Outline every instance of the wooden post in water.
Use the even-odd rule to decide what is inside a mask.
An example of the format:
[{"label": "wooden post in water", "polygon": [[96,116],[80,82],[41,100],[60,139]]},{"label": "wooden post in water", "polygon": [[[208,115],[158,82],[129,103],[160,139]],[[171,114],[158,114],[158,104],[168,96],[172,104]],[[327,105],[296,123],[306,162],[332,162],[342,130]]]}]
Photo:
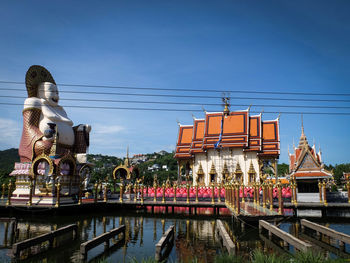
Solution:
[{"label": "wooden post in water", "polygon": [[327,199],[327,191],[326,186],[326,182],[324,179],[323,184],[323,192],[324,202],[324,206],[328,206]]}]

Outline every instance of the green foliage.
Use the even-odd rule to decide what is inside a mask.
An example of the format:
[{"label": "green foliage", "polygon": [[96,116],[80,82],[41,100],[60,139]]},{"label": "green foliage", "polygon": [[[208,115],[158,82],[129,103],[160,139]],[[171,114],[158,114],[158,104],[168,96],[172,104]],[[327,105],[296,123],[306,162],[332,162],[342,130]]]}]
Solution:
[{"label": "green foliage", "polygon": [[343,164],[336,164],[335,166],[329,165],[325,167],[328,170],[333,170],[334,174],[334,178],[337,184],[340,184],[341,180],[341,179],[343,176],[343,172],[350,172],[350,163],[345,163]]},{"label": "green foliage", "polygon": [[283,263],[287,261],[287,257],[282,255],[280,256],[275,255],[277,254],[265,254],[261,251],[260,250],[257,250],[253,251],[251,262],[256,263]]},{"label": "green foliage", "polygon": [[19,162],[20,159],[18,153],[18,149],[11,148],[11,149],[0,151],[0,187],[3,183],[8,184],[9,180],[10,180],[9,173],[11,173],[14,168],[14,164],[15,162]]},{"label": "green foliage", "polygon": [[151,257],[145,258],[140,261],[139,261],[134,257],[130,259],[129,262],[130,263],[157,263],[159,262],[154,259],[156,258]]},{"label": "green foliage", "polygon": [[289,174],[289,165],[284,163],[280,164],[277,165],[278,175],[280,177],[282,177],[288,174]]},{"label": "green foliage", "polygon": [[88,162],[94,164],[91,175],[91,183],[95,183],[97,181],[103,181],[107,178],[109,182],[113,181],[112,175],[113,171],[114,168],[122,163],[122,159],[112,156],[108,156],[99,154],[97,155],[89,154],[88,157]]},{"label": "green foliage", "polygon": [[246,261],[242,258],[243,257],[231,255],[227,254],[221,254],[215,257],[215,263],[241,263]]},{"label": "green foliage", "polygon": [[297,252],[295,256],[294,261],[296,263],[321,263],[340,262],[346,262],[346,260],[342,259],[331,259],[327,257],[326,257],[322,254],[319,252],[309,251],[307,252]]}]

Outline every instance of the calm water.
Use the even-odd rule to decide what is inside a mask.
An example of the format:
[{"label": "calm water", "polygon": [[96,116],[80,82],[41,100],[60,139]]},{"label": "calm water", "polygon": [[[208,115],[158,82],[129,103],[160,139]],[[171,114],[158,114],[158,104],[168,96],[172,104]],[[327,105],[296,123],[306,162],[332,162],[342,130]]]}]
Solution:
[{"label": "calm water", "polygon": [[[200,262],[214,262],[215,256],[226,251],[215,231],[216,223],[215,219],[207,216],[192,217],[175,215],[164,215],[164,211],[158,211],[159,214],[122,212],[90,214],[66,216],[34,216],[18,218],[19,240],[24,240],[28,238],[40,235],[69,224],[77,224],[79,229],[78,240],[72,241],[66,237],[57,240],[58,247],[28,259],[23,262],[79,262],[79,249],[81,243],[121,225],[126,225],[126,237],[125,242],[118,246],[114,246],[108,253],[103,255],[109,262],[129,262],[133,259],[141,260],[143,258],[154,257],[155,251],[155,245],[169,226],[175,225],[175,242],[168,259],[171,263],[180,260],[184,262],[189,262],[196,258]],[[237,254],[248,259],[253,250],[257,248],[269,253],[286,253],[279,245],[279,240],[272,243],[264,236],[259,235],[257,227],[235,221],[229,216],[225,216],[221,219],[228,230],[237,247]],[[0,262],[11,262],[8,252],[9,241],[10,237],[5,236],[6,228],[4,223],[0,223]],[[280,228],[303,239],[300,229],[300,225],[294,222],[282,222],[278,224]],[[89,262],[95,262],[102,257],[104,247],[103,244],[89,251],[88,256]],[[350,234],[350,222],[342,222],[338,223],[327,223],[328,226],[338,231]],[[325,252],[334,257],[338,256],[331,252]],[[336,246],[332,241],[322,240]],[[203,211],[203,214],[210,214],[211,211]],[[348,244],[346,248],[350,252]],[[290,248],[291,253],[294,248]]]}]

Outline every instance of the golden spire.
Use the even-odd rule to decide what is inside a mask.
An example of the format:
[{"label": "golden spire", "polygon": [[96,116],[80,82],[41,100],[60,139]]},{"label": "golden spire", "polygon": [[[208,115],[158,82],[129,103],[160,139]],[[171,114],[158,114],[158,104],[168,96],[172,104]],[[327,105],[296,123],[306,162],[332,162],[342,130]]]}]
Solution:
[{"label": "golden spire", "polygon": [[308,145],[307,139],[304,132],[303,119],[303,115],[301,115],[301,125],[302,131],[300,139],[298,148],[303,148],[303,146]]},{"label": "golden spire", "polygon": [[251,174],[255,174],[256,172],[253,165],[252,161],[251,160],[249,169],[248,173]]},{"label": "golden spire", "polygon": [[197,175],[204,175],[204,171],[203,171],[201,163],[200,163],[197,173]]},{"label": "golden spire", "polygon": [[229,174],[229,173],[226,162],[225,161],[224,166],[222,173],[223,175],[228,174]]},{"label": "golden spire", "polygon": [[235,174],[242,174],[242,171],[239,163],[237,163],[236,168]]},{"label": "golden spire", "polygon": [[209,173],[210,174],[216,174],[216,171],[214,163],[212,163],[211,169]]}]

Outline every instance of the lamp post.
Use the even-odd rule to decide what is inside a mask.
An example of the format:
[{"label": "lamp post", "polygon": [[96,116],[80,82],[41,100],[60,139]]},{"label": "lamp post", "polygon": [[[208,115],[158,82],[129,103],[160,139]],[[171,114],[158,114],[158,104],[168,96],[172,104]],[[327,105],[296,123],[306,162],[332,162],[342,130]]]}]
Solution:
[{"label": "lamp post", "polygon": [[190,185],[188,181],[187,182],[186,186],[187,190],[187,194],[186,203],[189,204],[190,203],[189,199],[190,193]]},{"label": "lamp post", "polygon": [[165,203],[165,190],[166,186],[164,182],[163,181],[162,188],[162,203]]},{"label": "lamp post", "polygon": [[319,199],[320,203],[323,203],[322,194],[322,183],[319,179],[318,181],[319,195]]},{"label": "lamp post", "polygon": [[273,183],[271,180],[270,185],[269,193],[270,199],[270,211],[273,211]]},{"label": "lamp post", "polygon": [[2,185],[2,194],[1,199],[4,199],[5,192],[5,188],[6,186],[4,182]]},{"label": "lamp post", "polygon": [[326,190],[327,192],[326,186],[326,182],[324,179],[323,184],[323,192],[324,202],[324,206],[328,206],[327,199],[327,194]]},{"label": "lamp post", "polygon": [[282,215],[283,213],[283,205],[282,194],[282,190],[281,183],[279,182],[277,183],[278,193],[278,202],[279,206],[278,211],[279,215]]},{"label": "lamp post", "polygon": [[175,182],[173,186],[174,192],[174,200],[173,200],[176,204],[176,193],[177,187],[177,183]]},{"label": "lamp post", "polygon": [[60,181],[58,181],[57,186],[56,201],[55,207],[59,207],[60,205],[60,194],[61,186]]},{"label": "lamp post", "polygon": [[124,185],[123,181],[121,179],[120,192],[120,198],[119,199],[120,203],[123,203],[123,199]]},{"label": "lamp post", "polygon": [[11,201],[12,189],[12,183],[10,180],[8,187],[8,199],[6,205],[11,205]]},{"label": "lamp post", "polygon": [[141,188],[141,203],[143,206],[144,200],[144,186],[142,183]]},{"label": "lamp post", "polygon": [[30,179],[29,188],[30,186],[29,193],[29,199],[27,205],[30,206],[32,205],[32,201],[33,187],[33,181],[32,183],[33,179],[31,177]]},{"label": "lamp post", "polygon": [[212,192],[212,197],[211,204],[214,204],[215,202],[215,191],[214,187],[215,189],[215,184],[213,183],[211,184]]}]

